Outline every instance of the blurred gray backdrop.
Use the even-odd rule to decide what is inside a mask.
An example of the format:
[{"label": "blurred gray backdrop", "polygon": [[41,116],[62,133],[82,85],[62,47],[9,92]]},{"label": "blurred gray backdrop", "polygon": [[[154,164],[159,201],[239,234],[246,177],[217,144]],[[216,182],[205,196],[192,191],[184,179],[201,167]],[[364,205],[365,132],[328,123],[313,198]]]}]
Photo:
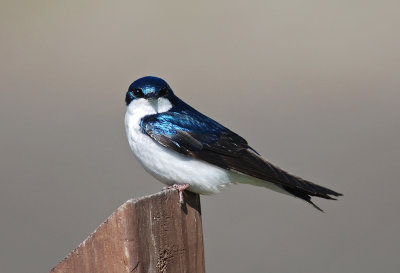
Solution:
[{"label": "blurred gray backdrop", "polygon": [[127,199],[157,192],[163,186],[144,171],[131,153],[124,132],[125,92],[132,81],[146,75],[160,76],[167,80],[178,96],[246,138],[252,146],[268,159],[291,172],[343,193],[339,201],[315,200],[327,213],[323,214],[300,200],[250,186],[234,186],[218,195],[202,197],[206,264],[207,272],[333,272],[396,272],[400,266],[399,172],[400,168],[400,21],[398,1],[313,1],[309,0],[267,1],[121,1],[18,1],[2,0],[0,11],[0,123],[1,127],[0,140],[0,271],[4,273],[47,272],[75,247]]}]

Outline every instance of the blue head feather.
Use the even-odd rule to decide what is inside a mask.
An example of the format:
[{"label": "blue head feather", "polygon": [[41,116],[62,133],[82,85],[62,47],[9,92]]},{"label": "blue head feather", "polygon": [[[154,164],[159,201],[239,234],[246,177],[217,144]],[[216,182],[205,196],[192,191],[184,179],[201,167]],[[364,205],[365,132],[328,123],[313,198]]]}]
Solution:
[{"label": "blue head feather", "polygon": [[131,84],[126,95],[125,101],[127,106],[133,100],[141,98],[150,99],[156,99],[162,97],[172,97],[173,95],[172,89],[170,87],[163,79],[156,77],[150,76],[146,76],[135,81]]}]

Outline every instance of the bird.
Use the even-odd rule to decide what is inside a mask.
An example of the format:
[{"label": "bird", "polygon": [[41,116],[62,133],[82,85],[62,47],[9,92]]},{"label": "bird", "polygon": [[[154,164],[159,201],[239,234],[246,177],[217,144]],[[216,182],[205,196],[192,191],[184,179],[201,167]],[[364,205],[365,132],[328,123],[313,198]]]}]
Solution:
[{"label": "bird", "polygon": [[180,194],[180,202],[183,203],[183,191],[188,190],[195,193],[207,195],[217,193],[232,184],[247,184],[267,188],[274,191],[302,199],[318,210],[324,211],[312,201],[310,197],[316,197],[334,200],[342,194],[291,174],[263,158],[256,150],[251,147],[245,139],[216,121],[196,110],[176,96],[166,81],[158,77],[152,76],[145,76],[134,81],[129,87],[125,97],[126,108],[125,119],[126,136],[133,154],[147,172],[163,183],[178,190]]}]

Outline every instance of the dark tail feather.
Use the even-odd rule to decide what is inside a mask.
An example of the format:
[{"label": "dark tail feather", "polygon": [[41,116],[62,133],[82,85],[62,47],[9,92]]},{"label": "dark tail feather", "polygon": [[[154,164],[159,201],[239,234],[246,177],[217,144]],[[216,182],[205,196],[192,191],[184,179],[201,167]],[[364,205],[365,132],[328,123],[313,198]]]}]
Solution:
[{"label": "dark tail feather", "polygon": [[[289,182],[285,185],[282,185],[287,191],[297,196],[297,195],[292,192],[300,192],[306,194],[304,195],[309,195],[332,200],[337,200],[333,196],[337,197],[343,194],[336,192],[332,190],[303,179],[297,176],[291,174],[271,164],[274,168],[277,175],[284,181]],[[287,190],[291,188],[291,191]],[[299,196],[298,196],[300,198],[305,199]]]},{"label": "dark tail feather", "polygon": [[[236,154],[229,153],[227,154],[222,154],[218,149],[218,156],[215,158],[215,151],[208,151],[207,156],[202,159],[225,169],[231,170],[253,177],[272,183],[294,196],[302,199],[314,206],[318,210],[323,211],[311,201],[311,197],[314,196],[326,199],[337,200],[333,197],[341,196],[342,194],[311,182],[291,174],[267,161],[251,148],[247,148],[246,150],[238,150]],[[259,183],[253,183],[249,182],[249,184],[253,184],[259,186],[264,186],[268,188],[267,184],[263,185]]]},{"label": "dark tail feather", "polygon": [[322,212],[324,212],[321,208],[311,201],[311,196],[314,196],[326,199],[333,200],[337,200],[329,195],[338,196],[342,196],[342,194],[336,192],[329,189],[315,184],[307,181],[303,180],[303,182],[311,184],[315,191],[312,192],[304,190],[300,188],[292,188],[287,186],[283,186],[283,190],[284,189],[291,194],[298,198],[302,199],[310,204],[315,208]]},{"label": "dark tail feather", "polygon": [[[323,210],[314,203],[311,200],[311,196],[305,192],[297,188],[291,188],[284,186],[283,188],[288,192],[293,195],[301,199],[302,199],[312,205],[313,207],[322,212],[324,212]],[[332,199],[334,198],[329,198]]]},{"label": "dark tail feather", "polygon": [[327,199],[335,200],[337,199],[330,196],[331,195],[336,197],[344,195],[327,188],[313,183],[302,179],[300,178],[304,184],[305,183],[309,185],[309,186],[312,190],[309,194],[313,196],[315,196]]},{"label": "dark tail feather", "polygon": [[291,174],[267,161],[251,150],[247,150],[247,154],[240,159],[246,158],[241,161],[241,165],[236,165],[236,170],[246,174],[263,180],[268,181],[280,186],[290,193],[311,203],[310,196],[314,196],[326,199],[337,200],[333,197],[341,196],[342,194],[332,190],[303,179],[297,176]]}]

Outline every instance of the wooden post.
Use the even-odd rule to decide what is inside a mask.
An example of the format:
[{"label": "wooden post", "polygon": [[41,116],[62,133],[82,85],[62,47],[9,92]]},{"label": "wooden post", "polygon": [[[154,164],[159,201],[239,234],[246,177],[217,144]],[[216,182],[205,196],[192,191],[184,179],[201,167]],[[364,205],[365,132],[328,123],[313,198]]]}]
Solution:
[{"label": "wooden post", "polygon": [[204,273],[205,271],[200,200],[199,195],[188,192],[184,193],[185,203],[182,207],[179,203],[179,196],[176,190],[172,189],[137,199],[129,200],[120,207],[83,242],[56,266],[52,269],[50,273],[99,273],[103,272],[112,273],[116,272],[155,273]]}]

